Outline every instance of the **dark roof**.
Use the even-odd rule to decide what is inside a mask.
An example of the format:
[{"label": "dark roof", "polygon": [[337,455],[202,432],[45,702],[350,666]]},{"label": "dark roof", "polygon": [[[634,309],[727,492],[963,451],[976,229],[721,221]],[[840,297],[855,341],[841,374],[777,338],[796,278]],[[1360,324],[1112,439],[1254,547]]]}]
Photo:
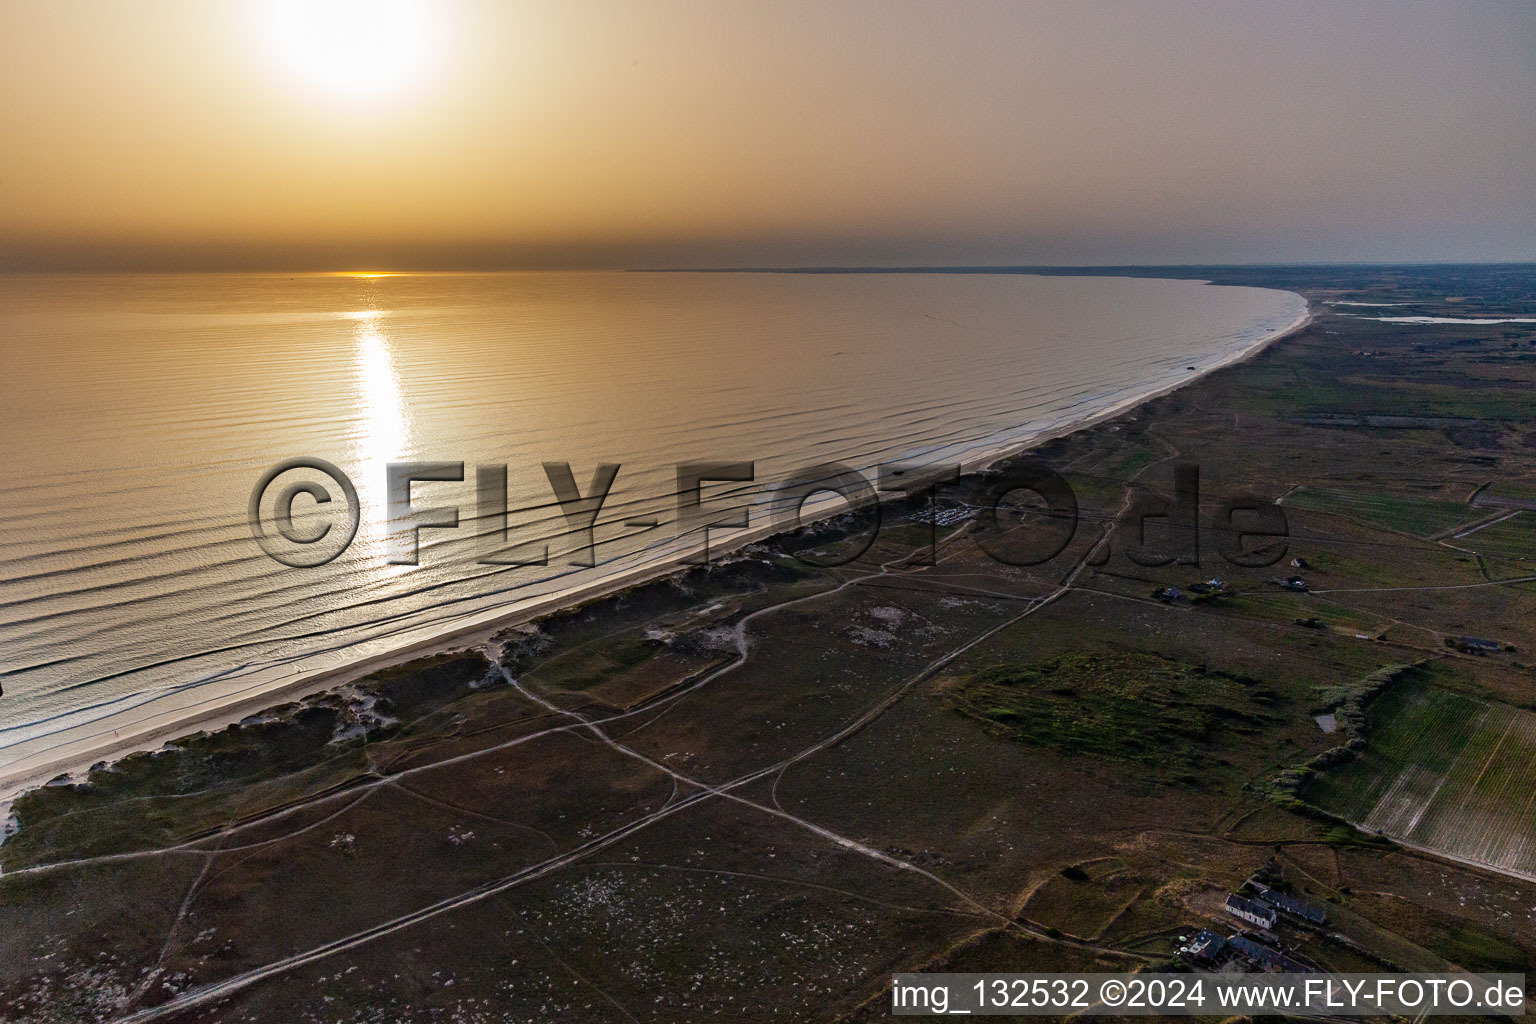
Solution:
[{"label": "dark roof", "polygon": [[1498,641],[1470,636],[1461,636],[1456,639],[1462,645],[1478,649],[1492,651],[1498,651],[1502,649],[1502,644]]},{"label": "dark roof", "polygon": [[1267,887],[1260,889],[1258,894],[1260,899],[1285,912],[1320,925],[1326,921],[1326,913],[1321,909],[1305,901]]},{"label": "dark roof", "polygon": [[1311,969],[1275,950],[1243,935],[1239,934],[1230,937],[1227,941],[1228,945],[1242,955],[1255,962],[1278,968],[1288,973],[1310,973]]},{"label": "dark roof", "polygon": [[1239,911],[1272,922],[1276,919],[1276,911],[1271,907],[1236,894],[1232,894],[1227,897],[1226,906],[1229,910]]}]

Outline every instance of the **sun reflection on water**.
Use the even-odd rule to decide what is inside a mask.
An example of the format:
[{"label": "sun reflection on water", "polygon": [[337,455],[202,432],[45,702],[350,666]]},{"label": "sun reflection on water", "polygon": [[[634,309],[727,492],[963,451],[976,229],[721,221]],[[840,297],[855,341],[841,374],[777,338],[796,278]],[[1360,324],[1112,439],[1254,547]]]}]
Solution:
[{"label": "sun reflection on water", "polygon": [[347,314],[355,323],[357,375],[356,390],[361,417],[353,445],[355,464],[358,468],[357,484],[363,497],[365,524],[371,543],[383,544],[387,514],[386,467],[389,462],[402,460],[408,453],[411,436],[411,423],[401,391],[388,337],[384,329],[387,311],[371,309]]}]

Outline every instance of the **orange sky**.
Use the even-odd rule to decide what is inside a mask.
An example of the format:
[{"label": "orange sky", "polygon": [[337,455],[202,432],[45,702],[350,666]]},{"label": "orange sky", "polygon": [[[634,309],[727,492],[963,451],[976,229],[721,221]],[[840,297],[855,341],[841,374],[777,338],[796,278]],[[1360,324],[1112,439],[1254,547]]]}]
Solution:
[{"label": "orange sky", "polygon": [[758,262],[1198,262],[1218,260],[1536,258],[1536,3],[1116,2],[621,2],[462,0],[428,3],[403,44],[387,22],[334,34],[274,22],[277,0],[0,0],[0,265],[187,263],[314,264],[361,259],[432,266]]}]

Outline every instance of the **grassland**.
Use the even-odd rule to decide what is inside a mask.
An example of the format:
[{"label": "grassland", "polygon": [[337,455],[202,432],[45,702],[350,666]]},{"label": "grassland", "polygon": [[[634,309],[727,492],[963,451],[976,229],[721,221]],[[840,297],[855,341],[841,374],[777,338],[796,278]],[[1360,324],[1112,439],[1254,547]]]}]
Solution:
[{"label": "grassland", "polygon": [[1536,510],[1510,510],[1499,515],[1487,523],[1457,534],[1452,539],[1454,543],[1486,557],[1517,563],[1536,563]]},{"label": "grassland", "polygon": [[1205,780],[1201,770],[1211,757],[1236,747],[1277,718],[1273,709],[1278,696],[1254,680],[1147,654],[1130,653],[1113,656],[1074,653],[1023,666],[995,665],[972,672],[951,691],[955,708],[962,714],[981,723],[990,734],[1034,746],[1111,760],[1128,760],[1151,766],[1166,780],[1199,787]]},{"label": "grassland", "polygon": [[1450,530],[1477,517],[1464,502],[1382,493],[1379,489],[1301,486],[1286,497],[1283,504],[1291,507],[1352,517],[1372,526],[1402,531],[1425,538]]}]

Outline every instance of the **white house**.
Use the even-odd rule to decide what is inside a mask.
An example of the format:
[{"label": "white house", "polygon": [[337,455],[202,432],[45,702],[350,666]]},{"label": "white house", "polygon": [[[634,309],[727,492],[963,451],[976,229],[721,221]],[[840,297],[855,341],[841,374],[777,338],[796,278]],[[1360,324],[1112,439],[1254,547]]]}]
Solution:
[{"label": "white house", "polygon": [[1228,896],[1224,909],[1230,914],[1267,930],[1272,929],[1277,919],[1277,913],[1274,908],[1232,893]]}]

